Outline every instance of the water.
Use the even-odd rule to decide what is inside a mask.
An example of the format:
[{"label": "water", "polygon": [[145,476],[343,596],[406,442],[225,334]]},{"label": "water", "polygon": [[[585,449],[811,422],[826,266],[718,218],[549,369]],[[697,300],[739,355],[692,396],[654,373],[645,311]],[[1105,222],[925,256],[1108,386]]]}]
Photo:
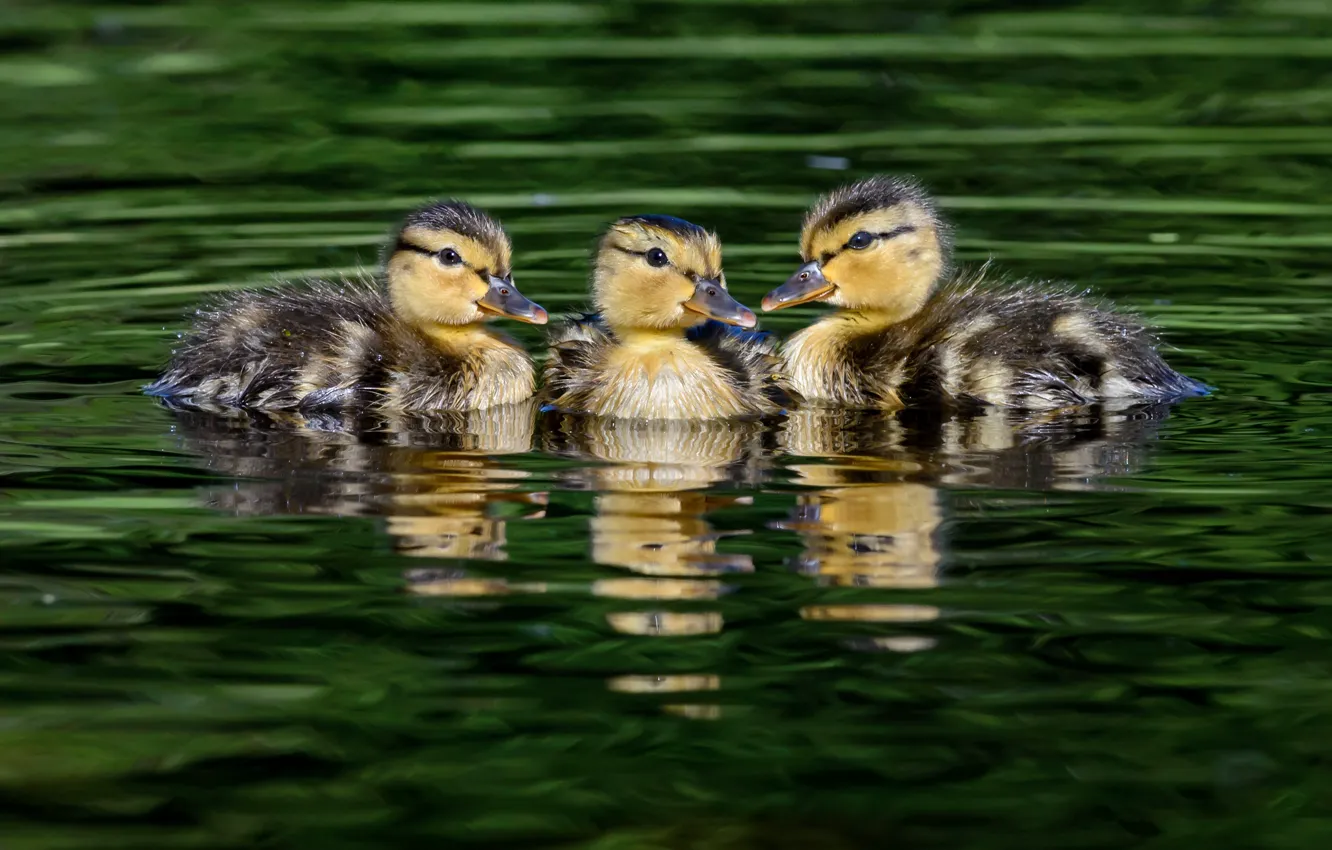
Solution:
[{"label": "water", "polygon": [[[0,538],[0,831],[5,849],[454,846],[577,847],[1312,847],[1327,842],[1332,744],[1327,442],[1332,416],[1328,359],[1332,20],[1317,2],[892,5],[864,2],[284,3],[10,4],[0,23]],[[750,305],[793,268],[799,215],[817,191],[879,170],[915,172],[943,197],[965,263],[992,257],[1015,276],[1073,279],[1150,316],[1166,330],[1173,364],[1219,389],[1171,409],[1100,411],[1063,421],[802,416],[771,427],[587,430],[529,410],[384,423],[365,435],[339,419],[292,423],[172,414],[137,392],[163,362],[190,306],[210,292],[369,264],[395,218],[425,196],[461,195],[501,215],[515,238],[517,281],[554,313],[583,304],[587,250],[603,222],[628,212],[671,212],[719,229],[733,291]],[[763,320],[785,334],[815,315],[795,309]]]}]

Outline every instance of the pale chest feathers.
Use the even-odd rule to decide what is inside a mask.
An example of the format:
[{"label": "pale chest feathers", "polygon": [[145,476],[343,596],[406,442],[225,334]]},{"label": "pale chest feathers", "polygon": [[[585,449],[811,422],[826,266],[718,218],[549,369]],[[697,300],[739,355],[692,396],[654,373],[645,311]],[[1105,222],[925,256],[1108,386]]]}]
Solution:
[{"label": "pale chest feathers", "polygon": [[535,373],[531,362],[526,353],[504,344],[480,353],[474,380],[465,384],[464,404],[459,406],[466,409],[482,409],[519,402],[530,398],[536,390]]},{"label": "pale chest feathers", "polygon": [[678,341],[669,346],[651,347],[623,346],[611,351],[603,365],[604,383],[589,397],[588,410],[599,415],[628,418],[680,419],[711,419],[743,415],[754,412],[753,406],[745,402],[722,368],[705,353],[690,343]]},{"label": "pale chest feathers", "polygon": [[855,407],[898,407],[894,391],[899,381],[894,378],[891,364],[874,364],[883,371],[883,387],[867,387],[865,377],[856,367],[847,347],[853,338],[854,326],[839,318],[829,318],[811,325],[790,338],[783,348],[784,366],[792,389],[811,403]]},{"label": "pale chest feathers", "polygon": [[487,331],[440,339],[437,344],[439,360],[431,369],[416,369],[409,363],[402,364],[405,368],[390,373],[384,407],[406,411],[441,410],[473,410],[520,402],[532,396],[535,391],[535,374],[530,358],[513,342]]}]

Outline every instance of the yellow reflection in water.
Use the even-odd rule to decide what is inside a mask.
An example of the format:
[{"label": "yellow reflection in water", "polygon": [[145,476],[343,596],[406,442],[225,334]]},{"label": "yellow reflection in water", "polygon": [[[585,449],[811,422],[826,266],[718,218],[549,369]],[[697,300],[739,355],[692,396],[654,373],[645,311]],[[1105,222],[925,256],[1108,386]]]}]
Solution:
[{"label": "yellow reflection in water", "polygon": [[1102,488],[1106,477],[1130,473],[1141,464],[1144,450],[1169,412],[1168,405],[1106,404],[1093,407],[1031,413],[991,406],[970,411],[904,410],[895,415],[872,411],[806,409],[794,412],[782,425],[780,440],[784,451],[795,456],[832,459],[838,463],[877,467],[884,474],[895,463],[899,481],[907,479],[952,487],[980,486],[994,488],[1036,490]]},{"label": "yellow reflection in water", "polygon": [[[902,480],[921,469],[919,462],[841,454],[858,446],[849,441],[866,438],[842,429],[837,419],[814,412],[790,417],[784,435],[787,449],[794,454],[831,456],[833,462],[790,466],[798,483],[818,489],[799,495],[790,518],[772,525],[798,533],[804,543],[799,570],[816,577],[821,585],[914,590],[937,587],[940,557],[935,538],[942,520],[938,492],[932,487]],[[903,624],[937,620],[940,609],[929,605],[874,603],[810,604],[799,609],[801,619]],[[885,445],[901,439],[902,429],[897,419],[885,416],[875,423],[872,438]]]},{"label": "yellow reflection in water", "polygon": [[[717,483],[754,476],[761,453],[757,450],[758,425],[746,422],[641,421],[592,417],[552,416],[547,449],[600,463],[578,470],[574,480],[599,491],[594,500],[594,514],[589,523],[592,559],[598,564],[629,570],[643,577],[599,579],[592,587],[595,594],[630,600],[714,600],[726,589],[713,575],[753,570],[751,556],[717,551],[718,541],[734,533],[718,533],[704,517],[713,510],[752,501],[747,497],[712,495],[699,491]],[[657,610],[633,610],[608,614],[610,626],[621,633],[648,636],[706,635],[722,630],[723,620],[719,611],[685,613]]]},{"label": "yellow reflection in water", "polygon": [[720,677],[713,675],[674,675],[652,676],[631,675],[612,678],[607,684],[610,690],[628,693],[669,693],[693,691],[712,691],[720,689]]},{"label": "yellow reflection in water", "polygon": [[[716,600],[727,588],[716,576],[754,570],[750,555],[718,551],[718,542],[730,535],[716,531],[705,516],[731,505],[752,503],[750,497],[709,494],[704,490],[720,483],[757,480],[762,470],[761,430],[757,423],[739,422],[628,421],[590,417],[557,416],[548,421],[546,450],[596,462],[575,472],[573,482],[596,490],[593,516],[589,522],[591,557],[597,564],[628,571],[634,575],[598,579],[593,586],[594,594],[628,601],[691,602]],[[656,608],[617,611],[606,614],[609,626],[620,634],[647,637],[685,637],[717,634],[725,627],[721,611],[674,611]],[[613,676],[606,685],[612,691],[645,695],[719,690],[720,678],[712,674],[630,675]],[[715,704],[661,704],[660,711],[687,719],[704,720],[720,718],[722,708]]]},{"label": "yellow reflection in water", "polygon": [[607,619],[612,628],[623,634],[644,636],[667,637],[689,636],[719,633],[723,628],[723,619],[720,612],[704,612],[692,613],[661,611],[626,611],[607,614]]},{"label": "yellow reflection in water", "polygon": [[[1028,413],[992,407],[970,411],[904,411],[896,415],[867,411],[808,409],[793,412],[783,424],[779,441],[790,456],[819,458],[822,462],[790,465],[798,483],[815,489],[798,495],[791,517],[772,526],[798,533],[804,545],[799,567],[824,585],[913,592],[912,603],[882,601],[806,605],[799,612],[804,620],[906,625],[932,622],[941,616],[940,608],[915,601],[940,582],[941,557],[938,540],[943,517],[937,485],[1005,487],[1017,489],[1074,489],[1093,486],[1103,477],[1135,468],[1145,442],[1152,437],[1167,408],[1148,405],[1102,406],[1094,409]],[[935,646],[933,637],[891,633],[855,641],[857,646],[900,652],[916,652]]]},{"label": "yellow reflection in water", "polygon": [[[536,405],[532,401],[475,411],[411,416],[378,414],[374,416],[180,412],[177,427],[183,441],[215,470],[247,479],[228,489],[210,492],[211,505],[240,514],[327,514],[343,516],[383,516],[394,547],[407,556],[498,561],[506,559],[507,524],[512,520],[542,518],[548,494],[522,489],[530,473],[506,467],[501,456],[530,452],[534,438]],[[490,595],[514,591],[503,580],[452,578],[427,581],[413,587],[418,592],[440,595]],[[536,585],[527,585],[524,592],[536,592]]]},{"label": "yellow reflection in water", "polygon": [[710,600],[718,598],[724,590],[724,585],[714,580],[687,580],[620,578],[598,579],[592,584],[593,595],[627,599],[678,600]]}]

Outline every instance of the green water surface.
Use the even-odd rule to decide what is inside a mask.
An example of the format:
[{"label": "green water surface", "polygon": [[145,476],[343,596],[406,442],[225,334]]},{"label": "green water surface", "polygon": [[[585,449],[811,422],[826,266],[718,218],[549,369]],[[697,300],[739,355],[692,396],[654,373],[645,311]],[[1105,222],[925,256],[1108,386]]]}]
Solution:
[{"label": "green water surface", "polygon": [[[167,3],[6,1],[0,16],[0,841],[4,850],[286,847],[740,848],[793,847],[1099,848],[1322,847],[1332,835],[1332,484],[1328,477],[1332,226],[1332,8],[1320,0],[1028,3],[755,0]],[[575,432],[529,409],[352,431],[341,421],[280,422],[172,414],[138,392],[164,362],[191,306],[213,292],[371,265],[396,217],[426,197],[461,196],[501,216],[513,236],[521,288],[556,314],[584,305],[588,249],[606,220],[641,211],[682,215],[722,234],[732,292],[751,305],[794,268],[800,214],[821,190],[876,171],[918,174],[957,223],[960,261],[994,260],[1012,277],[1070,279],[1142,312],[1163,327],[1172,363],[1218,390],[1170,409],[1092,411],[1062,419],[804,416],[765,426]],[[762,319],[765,328],[787,334],[817,314],[800,308]],[[511,328],[536,350],[539,330]]]}]

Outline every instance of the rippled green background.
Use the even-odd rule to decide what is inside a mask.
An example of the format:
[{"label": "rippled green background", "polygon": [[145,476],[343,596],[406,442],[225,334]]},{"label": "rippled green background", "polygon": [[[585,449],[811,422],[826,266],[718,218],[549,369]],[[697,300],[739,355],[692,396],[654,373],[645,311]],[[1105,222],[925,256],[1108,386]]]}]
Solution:
[{"label": "rippled green background", "polygon": [[[1316,847],[1332,839],[1332,586],[1328,576],[1329,250],[1332,245],[1332,8],[1320,0],[1026,3],[745,0],[626,2],[64,3],[7,1],[0,21],[0,844],[4,849],[478,846],[623,848],[876,847]],[[601,223],[624,213],[669,211],[720,231],[733,291],[750,304],[791,269],[800,212],[818,191],[874,171],[914,172],[934,188],[957,223],[962,261],[993,257],[1013,276],[1070,278],[1142,311],[1164,326],[1176,365],[1219,389],[1158,422],[1085,419],[1049,434],[958,422],[800,450],[788,430],[754,436],[745,456],[648,496],[578,450],[464,453],[446,439],[240,430],[174,417],[137,392],[164,360],[189,308],[209,292],[370,264],[394,218],[423,197],[458,194],[499,213],[515,236],[517,281],[553,312],[581,305],[587,251]],[[677,598],[641,599],[625,551],[663,568]],[[815,314],[791,310],[764,323],[786,333]],[[837,504],[869,515],[844,524]]]}]

